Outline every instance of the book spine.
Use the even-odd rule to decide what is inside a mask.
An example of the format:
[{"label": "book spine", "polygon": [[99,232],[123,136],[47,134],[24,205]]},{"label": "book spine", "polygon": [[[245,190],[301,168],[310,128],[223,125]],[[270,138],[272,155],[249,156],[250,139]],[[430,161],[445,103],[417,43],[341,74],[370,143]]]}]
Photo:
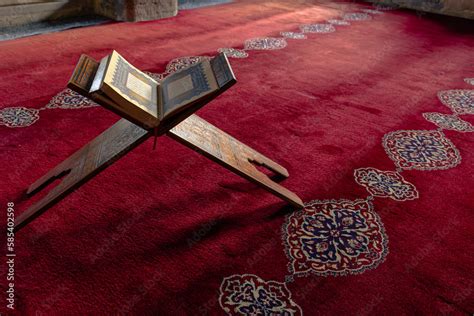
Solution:
[{"label": "book spine", "polygon": [[98,62],[86,55],[81,55],[81,56],[71,77],[68,84],[68,87],[77,92],[83,95],[87,95],[98,68]]}]

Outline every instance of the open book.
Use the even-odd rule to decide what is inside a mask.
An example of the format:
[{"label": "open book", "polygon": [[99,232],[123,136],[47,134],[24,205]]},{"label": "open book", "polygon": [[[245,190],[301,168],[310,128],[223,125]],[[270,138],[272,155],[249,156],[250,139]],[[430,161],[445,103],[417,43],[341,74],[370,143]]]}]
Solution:
[{"label": "open book", "polygon": [[222,53],[209,60],[204,60],[180,71],[169,75],[159,83],[129,63],[114,50],[110,55],[103,58],[99,63],[86,55],[82,55],[69,82],[68,87],[92,99],[103,106],[136,124],[146,129],[157,128],[160,124],[177,119],[182,120],[194,112],[235,83],[236,80],[227,57]]}]

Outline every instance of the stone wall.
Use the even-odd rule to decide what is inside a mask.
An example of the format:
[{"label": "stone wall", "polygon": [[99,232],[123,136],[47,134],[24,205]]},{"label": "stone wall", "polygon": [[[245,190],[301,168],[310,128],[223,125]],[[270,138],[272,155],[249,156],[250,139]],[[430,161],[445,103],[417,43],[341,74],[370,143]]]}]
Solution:
[{"label": "stone wall", "polygon": [[443,14],[467,18],[474,19],[474,0],[377,0],[373,2],[388,4],[394,4],[403,7],[422,11]]},{"label": "stone wall", "polygon": [[110,18],[114,20],[123,21],[127,21],[126,11],[126,7],[125,0],[94,0],[93,9],[96,14],[104,16]]},{"label": "stone wall", "polygon": [[177,0],[95,0],[94,9],[96,13],[110,18],[115,20],[128,21],[142,21],[158,19],[177,15],[178,7]]},{"label": "stone wall", "polygon": [[49,1],[27,0],[0,0],[0,27],[14,27],[28,24],[38,22],[54,20],[91,14],[92,0],[65,0]]},{"label": "stone wall", "polygon": [[0,0],[0,28],[15,27],[33,23],[90,15],[101,15],[115,20],[124,21],[141,21],[158,19],[176,15],[178,11],[178,0],[57,0],[53,1],[37,0]]},{"label": "stone wall", "polygon": [[127,8],[127,21],[142,21],[151,20],[169,17],[177,15],[178,9],[178,5],[177,0],[135,0],[131,1],[128,1]]}]

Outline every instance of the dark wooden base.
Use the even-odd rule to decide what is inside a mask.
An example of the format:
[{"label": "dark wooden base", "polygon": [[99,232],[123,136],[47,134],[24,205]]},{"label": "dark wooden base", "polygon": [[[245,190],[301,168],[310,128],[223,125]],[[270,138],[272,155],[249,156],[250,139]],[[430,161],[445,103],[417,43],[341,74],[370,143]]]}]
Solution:
[{"label": "dark wooden base", "polygon": [[[116,123],[93,140],[35,182],[29,187],[27,193],[32,196],[53,181],[60,178],[60,181],[46,196],[17,217],[15,223],[15,230],[17,231],[26,225],[108,166],[152,136],[154,132],[145,130],[122,118]],[[263,173],[258,170],[255,165],[263,166],[283,177],[289,177],[286,169],[207,122],[196,115],[192,115],[167,132],[170,137],[198,152],[244,178],[257,184],[271,193],[299,208],[303,207],[303,203],[297,195],[276,183]]]}]

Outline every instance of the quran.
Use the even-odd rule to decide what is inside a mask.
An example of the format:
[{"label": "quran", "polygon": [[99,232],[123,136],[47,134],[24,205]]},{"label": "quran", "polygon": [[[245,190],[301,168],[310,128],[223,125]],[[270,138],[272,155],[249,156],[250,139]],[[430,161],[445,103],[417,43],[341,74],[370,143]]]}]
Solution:
[{"label": "quran", "polygon": [[[170,74],[162,81],[158,82],[132,65],[114,50],[110,55],[104,57],[98,64],[86,55],[82,55],[68,84],[71,89],[89,97],[108,109],[136,124],[146,129],[156,128],[164,121],[169,121],[177,117],[184,119],[179,114],[185,111],[190,115],[222,91],[234,84],[236,80],[228,60],[225,54],[220,54],[210,60],[204,60],[180,71]],[[95,70],[95,75],[89,85],[84,85],[81,79]]]}]

